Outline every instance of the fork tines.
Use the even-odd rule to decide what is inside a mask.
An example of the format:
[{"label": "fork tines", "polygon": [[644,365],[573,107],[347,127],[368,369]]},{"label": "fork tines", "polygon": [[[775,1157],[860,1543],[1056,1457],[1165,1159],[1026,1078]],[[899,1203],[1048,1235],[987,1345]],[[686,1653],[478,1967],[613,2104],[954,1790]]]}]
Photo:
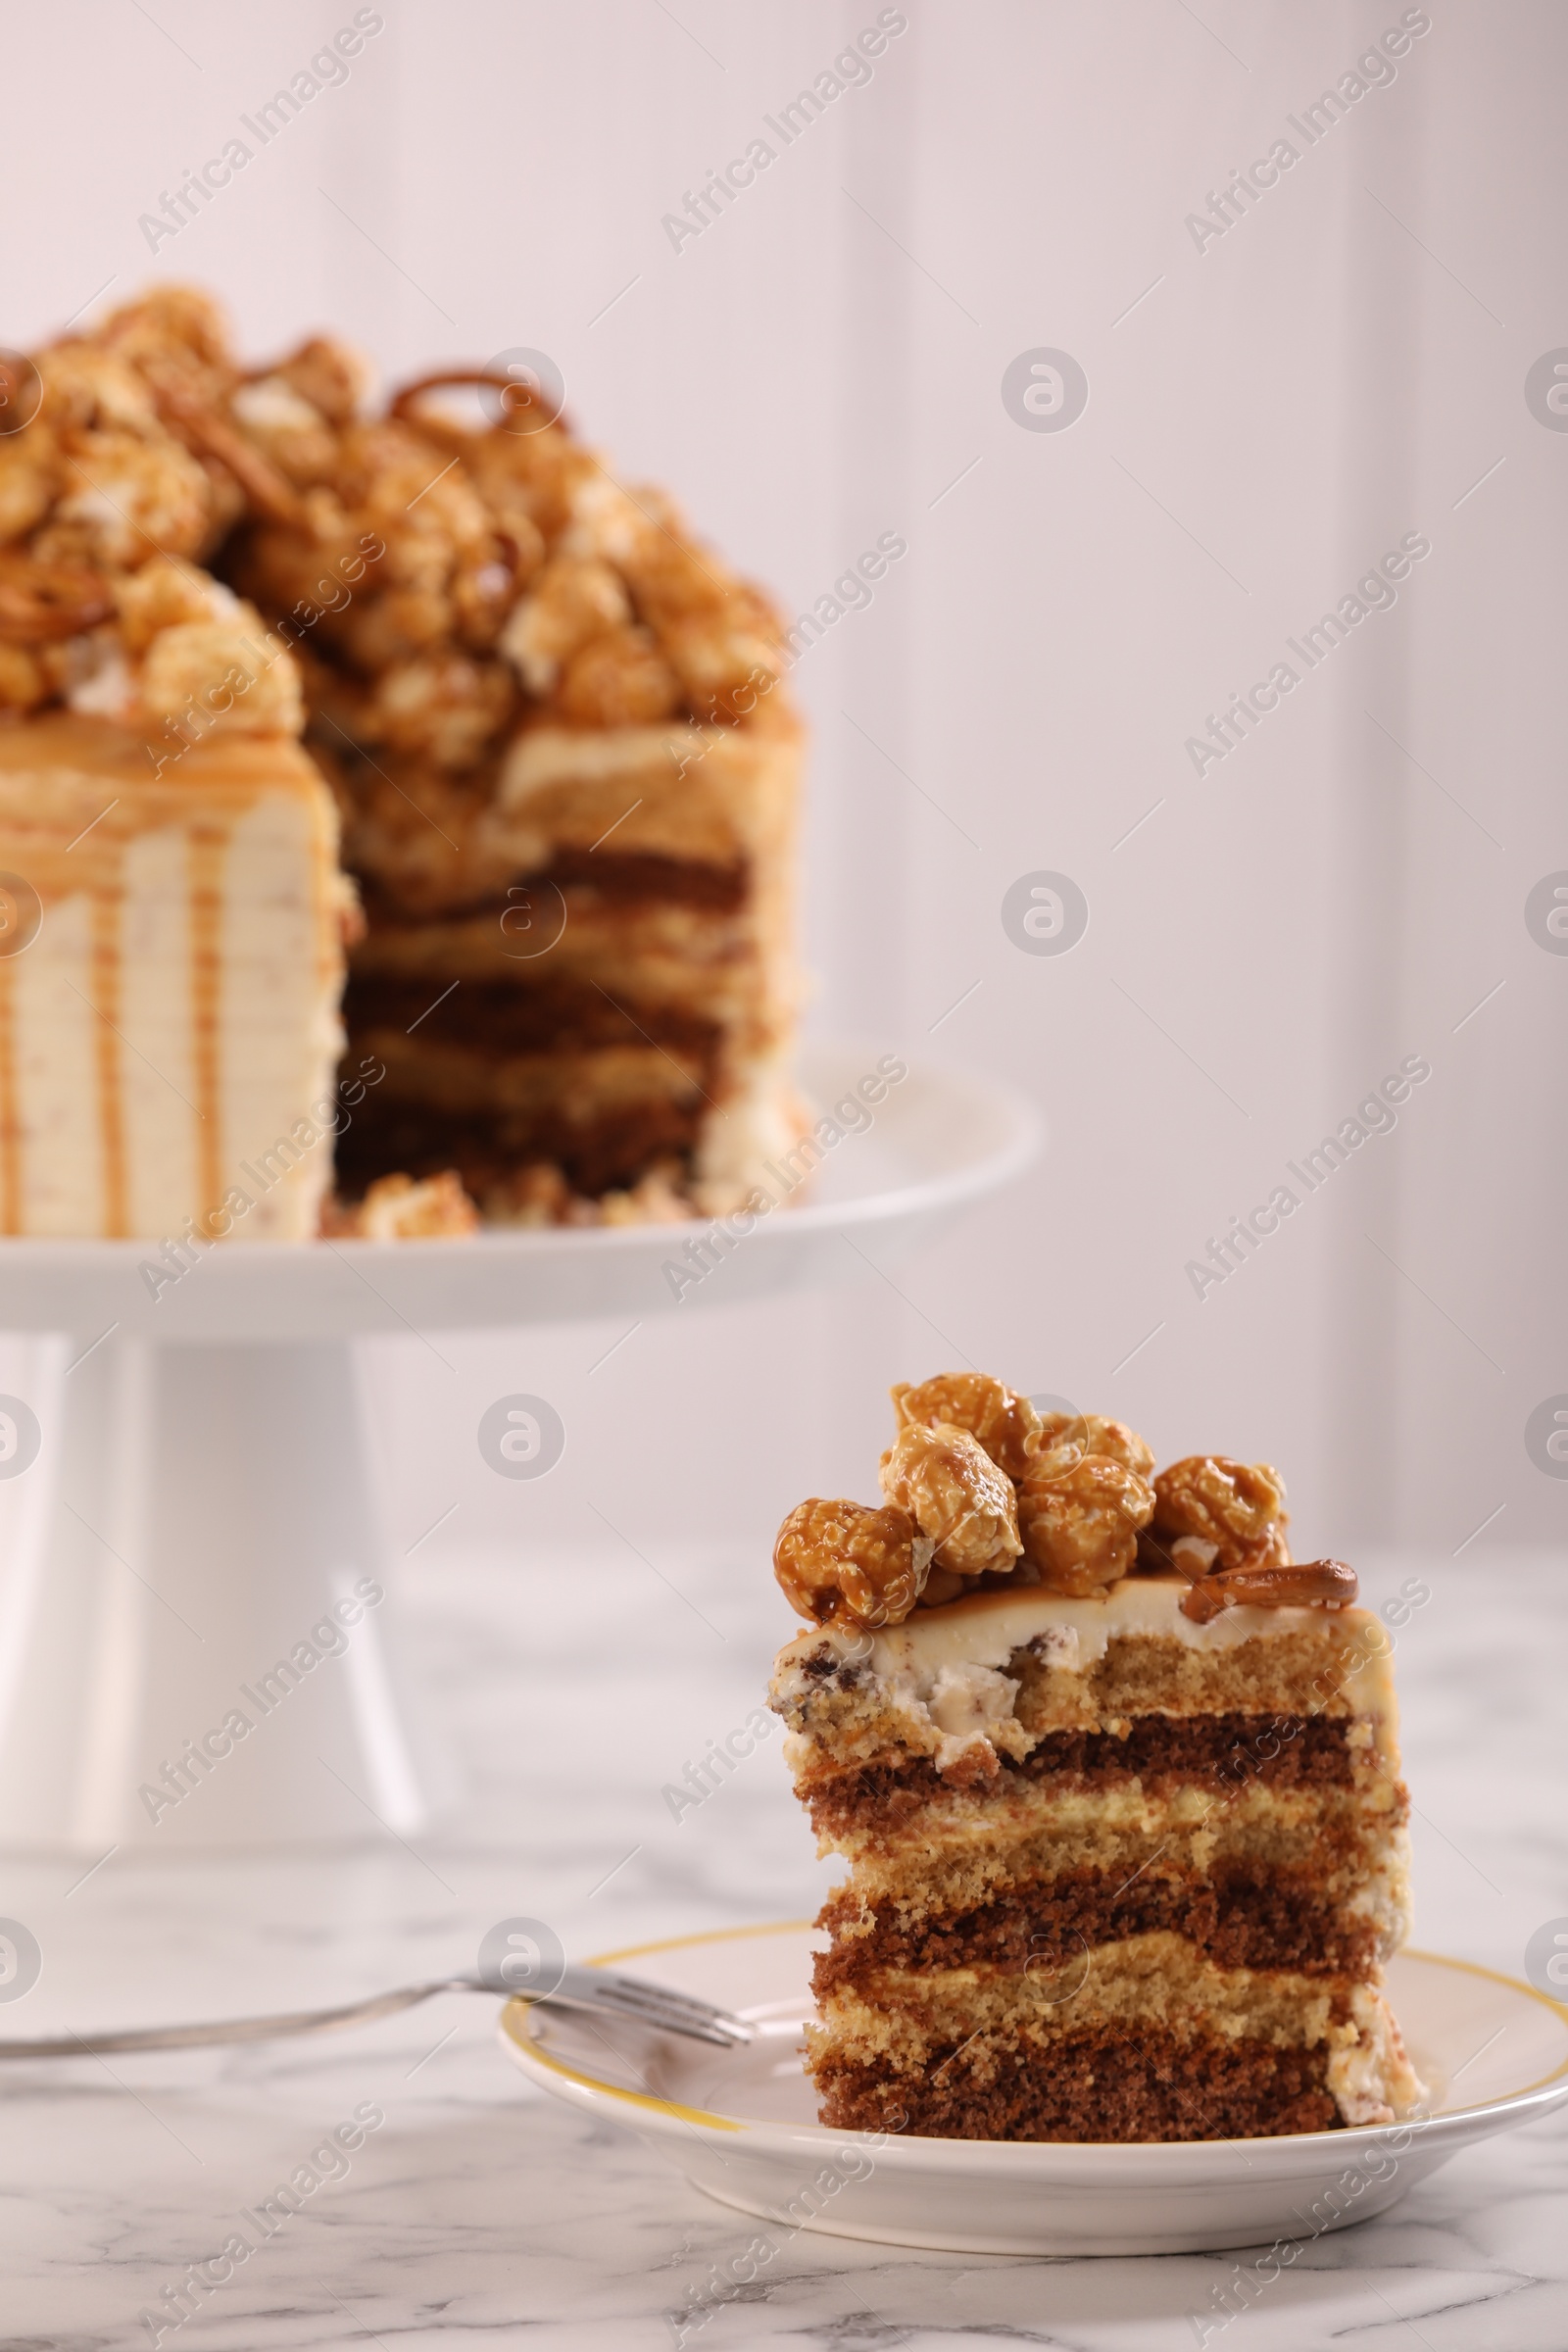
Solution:
[{"label": "fork tines", "polygon": [[629,1976],[597,1969],[569,1969],[549,1999],[614,2012],[656,2029],[672,2032],[721,2047],[733,2047],[751,2040],[752,2029],[745,2021],[704,2000]]}]

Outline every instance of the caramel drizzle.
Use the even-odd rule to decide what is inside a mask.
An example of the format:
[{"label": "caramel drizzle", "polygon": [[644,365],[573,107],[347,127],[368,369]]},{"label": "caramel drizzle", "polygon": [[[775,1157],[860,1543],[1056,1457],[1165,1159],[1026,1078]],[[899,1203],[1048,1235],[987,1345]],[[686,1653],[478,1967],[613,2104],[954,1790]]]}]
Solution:
[{"label": "caramel drizzle", "polygon": [[[97,1029],[88,1082],[97,1111],[95,1149],[102,1175],[98,1232],[128,1236],[134,1221],[131,1084],[175,1084],[165,1070],[141,1080],[125,1026],[124,909],[129,847],[146,832],[177,827],[184,841],[189,1082],[181,1077],[174,1091],[194,1099],[191,1145],[198,1228],[211,1236],[210,1218],[232,1183],[221,1080],[227,864],[236,828],[261,799],[278,790],[312,808],[310,852],[323,983],[340,969],[324,911],[333,902],[335,823],[325,793],[291,767],[298,755],[289,745],[274,778],[265,746],[240,738],[213,754],[198,746],[170,781],[147,783],[137,773],[143,746],[111,723],[51,712],[17,729],[0,748],[0,822],[13,807],[10,768],[36,773],[46,794],[56,773],[65,774],[79,808],[68,808],[74,839],[59,842],[64,827],[47,798],[25,848],[15,853],[48,910],[80,894],[89,898],[89,956],[74,1003]],[[50,1149],[43,1135],[25,1126],[17,957],[0,956],[0,1234],[27,1233],[30,1154]]]},{"label": "caramel drizzle", "polygon": [[198,1116],[198,1197],[203,1204],[197,1220],[203,1231],[224,1196],[220,1090],[221,880],[231,828],[208,819],[193,823],[188,836],[192,1042]]},{"label": "caramel drizzle", "polygon": [[0,1208],[0,1231],[12,1236],[22,1232],[22,1192],[19,1112],[16,1092],[13,959],[0,957],[0,1190],[4,1191]]},{"label": "caramel drizzle", "polygon": [[91,894],[93,1008],[98,1017],[94,1036],[103,1188],[103,1231],[110,1237],[124,1238],[129,1231],[124,1127],[123,1075],[121,1051],[122,968],[121,948],[122,886],[117,882]]}]

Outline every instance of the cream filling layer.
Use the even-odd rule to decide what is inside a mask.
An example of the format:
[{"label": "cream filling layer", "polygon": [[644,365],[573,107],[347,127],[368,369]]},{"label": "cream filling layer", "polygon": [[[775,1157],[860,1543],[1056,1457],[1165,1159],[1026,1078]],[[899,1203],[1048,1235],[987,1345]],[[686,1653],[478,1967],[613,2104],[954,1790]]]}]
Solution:
[{"label": "cream filling layer", "polygon": [[[1007,1748],[1010,1709],[999,1705],[1003,1671],[1017,1652],[1033,1646],[1051,1668],[1081,1676],[1094,1670],[1115,1641],[1141,1636],[1207,1654],[1224,1654],[1293,1634],[1321,1640],[1336,1701],[1371,1725],[1373,1740],[1390,1766],[1396,1766],[1396,1712],[1391,1670],[1393,1643],[1380,1620],[1366,1609],[1231,1608],[1203,1624],[1187,1617],[1180,1607],[1185,1579],[1129,1576],[1094,1598],[1074,1599],[1034,1587],[977,1594],[915,1613],[901,1625],[875,1631],[854,1625],[806,1630],[780,1651],[775,1665],[774,1695],[809,1709],[816,1686],[804,1669],[825,1647],[837,1665],[860,1671],[855,1689],[881,1702],[891,1719],[905,1718],[915,1753],[938,1753],[939,1769],[954,1761],[955,1748],[986,1737]],[[961,1689],[970,1693],[971,1722],[963,1730],[950,1730],[931,1710],[940,1688],[945,1715],[954,1716],[953,1697]],[[821,1750],[809,1734],[795,1734],[785,1751],[797,1772],[806,1771]],[[1300,1713],[1318,1712],[1323,1699],[1303,1689]]]},{"label": "cream filling layer", "polygon": [[1338,1915],[1370,1926],[1386,1958],[1403,1943],[1410,1926],[1409,1835],[1351,1791],[1311,1792],[1253,1788],[1217,1804],[1211,1792],[1194,1788],[1152,1802],[1134,1788],[1031,1797],[982,1819],[925,1810],[892,1841],[868,1831],[822,1838],[819,1851],[836,1853],[853,1865],[846,1890],[869,1907],[920,1916],[981,1909],[996,1901],[1027,1908],[1030,1887],[1054,1884],[1078,1871],[1094,1871],[1115,1886],[1152,1876],[1208,1880],[1267,1875],[1292,1884],[1303,1874]]}]

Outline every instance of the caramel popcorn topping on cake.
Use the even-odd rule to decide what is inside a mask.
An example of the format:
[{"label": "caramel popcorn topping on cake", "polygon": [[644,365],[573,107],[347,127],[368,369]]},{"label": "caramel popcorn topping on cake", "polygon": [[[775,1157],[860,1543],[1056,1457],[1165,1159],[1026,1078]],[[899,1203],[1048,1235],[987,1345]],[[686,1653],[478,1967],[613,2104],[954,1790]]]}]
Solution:
[{"label": "caramel popcorn topping on cake", "polygon": [[64,340],[37,355],[38,404],[35,415],[0,444],[0,710],[25,712],[61,703],[76,712],[143,726],[174,754],[207,729],[299,735],[304,717],[298,669],[290,654],[253,607],[199,568],[253,499],[287,500],[287,484],[220,414],[240,381],[216,307],[188,289],[165,288],[114,314],[99,330]]},{"label": "caramel popcorn topping on cake", "polygon": [[875,1510],[849,1500],[810,1499],[797,1506],[782,1523],[775,1544],[774,1567],[779,1583],[798,1613],[819,1624],[850,1616],[865,1624],[899,1623],[907,1616],[920,1592],[931,1552],[930,1543],[920,1541],[912,1518],[897,1506]]},{"label": "caramel popcorn topping on cake", "polygon": [[969,1595],[1030,1583],[1076,1600],[1105,1594],[1135,1569],[1188,1580],[1181,1609],[1200,1624],[1231,1606],[1340,1608],[1356,1599],[1355,1572],[1337,1560],[1293,1563],[1286,1539],[1285,1487],[1273,1467],[1216,1454],[1185,1457],[1153,1477],[1154,1454],[1140,1435],[1121,1421],[1095,1414],[1039,1413],[1027,1397],[988,1375],[964,1372],[893,1387],[897,1439],[879,1462],[885,1511],[846,1501],[802,1503],[781,1528],[773,1559],[778,1580],[798,1613],[821,1624],[838,1617],[888,1626]]},{"label": "caramel popcorn topping on cake", "polygon": [[1077,1415],[1051,1413],[1040,1417],[1040,1434],[1037,1450],[1042,1452],[1071,1446],[1083,1454],[1103,1455],[1117,1461],[1146,1482],[1154,1468],[1154,1455],[1144,1440],[1125,1423],[1095,1414]]},{"label": "caramel popcorn topping on cake", "polygon": [[1032,1402],[988,1375],[965,1373],[940,1376],[916,1386],[897,1383],[891,1393],[900,1429],[912,1425],[931,1427],[945,1423],[969,1431],[996,1465],[1013,1479],[1022,1477],[1042,1424]]},{"label": "caramel popcorn topping on cake", "polygon": [[1277,1471],[1265,1463],[1249,1464],[1221,1455],[1197,1455],[1183,1458],[1159,1473],[1153,1481],[1155,1498],[1154,1537],[1177,1542],[1193,1567],[1231,1569],[1289,1565],[1291,1556],[1286,1540],[1285,1487]]},{"label": "caramel popcorn topping on cake", "polygon": [[934,1566],[964,1578],[1009,1570],[1021,1552],[1014,1486],[968,1431],[946,1423],[930,1428],[911,1422],[903,1429],[894,1446],[880,1458],[880,1484],[889,1500],[908,1512],[921,1533],[935,1544]]},{"label": "caramel popcorn topping on cake", "polygon": [[1083,1597],[1125,1576],[1135,1563],[1138,1535],[1153,1515],[1154,1494],[1136,1473],[1108,1454],[1086,1453],[1062,1467],[1060,1454],[1047,1453],[1018,1486],[1018,1521],[1024,1548],[1049,1590]]},{"label": "caramel popcorn topping on cake", "polygon": [[[159,719],[234,671],[246,681],[213,717],[256,731],[302,726],[296,662],[261,614],[321,668],[311,700],[353,738],[461,773],[474,768],[531,707],[587,728],[743,716],[784,674],[780,623],[763,598],[692,538],[666,496],[623,489],[561,420],[514,412],[514,386],[480,369],[452,369],[404,387],[378,418],[362,416],[367,370],[354,353],[319,335],[259,372],[241,368],[218,307],[190,288],[163,287],[37,355],[38,412],[0,447],[0,710],[62,703],[108,717]],[[466,426],[432,398],[476,386],[496,403],[487,425]],[[221,546],[223,567],[241,598],[195,571],[175,598],[169,570],[204,561]],[[149,700],[143,672],[162,631],[200,629],[162,657]],[[156,562],[162,578],[130,618],[129,585]]]}]

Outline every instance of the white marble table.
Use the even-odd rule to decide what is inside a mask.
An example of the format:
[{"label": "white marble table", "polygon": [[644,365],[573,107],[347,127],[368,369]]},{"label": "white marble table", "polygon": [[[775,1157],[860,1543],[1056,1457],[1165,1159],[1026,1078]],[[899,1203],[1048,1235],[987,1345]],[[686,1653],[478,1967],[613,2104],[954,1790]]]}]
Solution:
[{"label": "white marble table", "polygon": [[[637,2143],[531,2091],[496,2046],[493,2003],[452,1996],[367,2033],[257,2050],[17,2066],[0,2079],[0,2352],[98,2352],[154,2341],[144,2313],[358,2108],[385,2118],[295,2215],[163,2342],[185,2352],[255,2352],[363,2344],[665,2352],[693,2288],[747,2241],[755,2226],[704,2198]],[[785,1618],[760,1563],[656,1555],[429,1575],[412,1592],[437,1706],[469,1776],[466,1799],[447,1830],[405,1846],[386,1836],[346,1858],[128,1865],[116,1856],[80,1885],[81,1864],[0,1864],[0,1912],[27,1923],[45,1954],[42,1978],[25,1999],[0,2008],[0,2035],[165,2021],[327,2001],[472,1964],[482,1931],[506,1914],[545,1917],[578,1953],[716,1925],[808,1913],[824,1882],[771,1741],[700,1809],[673,1821],[659,1788],[751,1710]],[[1568,1583],[1559,1564],[1467,1560],[1427,1572],[1434,1595],[1398,1639],[1408,1771],[1415,1792],[1419,1942],[1518,1973],[1531,1930],[1568,1907],[1560,1694],[1568,1631]],[[1231,2352],[1297,2352],[1376,2343],[1414,2352],[1559,2352],[1568,2339],[1568,2120],[1560,2117],[1462,2155],[1383,2219],[1318,2240],[1255,2308],[1207,2339]],[[1156,2352],[1192,2345],[1232,2267],[1227,2256],[1047,2263],[921,2254],[800,2234],[750,2300],[720,2311],[688,2339],[708,2352],[773,2343],[850,2350],[999,2342]],[[1366,1580],[1376,1599],[1412,1566],[1391,1562]]]}]

